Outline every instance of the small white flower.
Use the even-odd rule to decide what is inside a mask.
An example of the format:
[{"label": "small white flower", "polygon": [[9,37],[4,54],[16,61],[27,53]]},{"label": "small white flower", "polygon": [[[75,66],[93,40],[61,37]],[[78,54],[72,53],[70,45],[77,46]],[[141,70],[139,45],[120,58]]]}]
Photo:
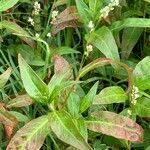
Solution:
[{"label": "small white flower", "polygon": [[28,23],[29,21],[33,27],[34,25],[34,21],[30,16],[28,19]]},{"label": "small white flower", "polygon": [[47,35],[48,38],[51,38],[51,34],[50,31]]},{"label": "small white flower", "polygon": [[88,25],[88,27],[90,30],[91,31],[95,30],[94,29],[94,25],[93,21],[90,21]]},{"label": "small white flower", "polygon": [[34,1],[34,14],[37,15],[38,15],[41,9],[41,6],[39,2],[38,4],[37,0],[35,3]]},{"label": "small white flower", "polygon": [[37,33],[35,35],[36,38],[39,38],[40,35]]},{"label": "small white flower", "polygon": [[89,44],[89,45],[86,46],[87,52],[89,52],[93,51],[93,46]]},{"label": "small white flower", "polygon": [[128,108],[127,112],[130,117],[132,115],[132,111],[129,109]]},{"label": "small white flower", "polygon": [[52,20],[56,19],[57,16],[59,12],[55,10],[53,11],[52,12]]}]

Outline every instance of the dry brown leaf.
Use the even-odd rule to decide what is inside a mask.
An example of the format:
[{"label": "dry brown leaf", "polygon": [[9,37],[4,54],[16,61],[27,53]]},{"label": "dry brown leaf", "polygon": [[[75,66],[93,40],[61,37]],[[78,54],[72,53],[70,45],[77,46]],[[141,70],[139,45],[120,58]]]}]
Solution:
[{"label": "dry brown leaf", "polygon": [[80,26],[80,18],[77,12],[77,10],[75,6],[71,6],[67,8],[56,17],[57,18],[53,20],[52,23],[53,24],[52,29],[52,35],[54,35],[58,33],[60,31],[66,28],[66,27],[70,27],[75,28],[79,26]]},{"label": "dry brown leaf", "polygon": [[7,111],[4,104],[2,103],[0,103],[0,124],[1,122],[4,126],[6,138],[9,139],[12,137],[14,129],[17,125],[18,122],[16,118]]}]

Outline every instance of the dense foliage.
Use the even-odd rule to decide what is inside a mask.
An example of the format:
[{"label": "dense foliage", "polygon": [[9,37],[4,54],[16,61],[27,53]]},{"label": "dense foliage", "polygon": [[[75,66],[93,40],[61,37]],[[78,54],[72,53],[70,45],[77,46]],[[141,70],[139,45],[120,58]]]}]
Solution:
[{"label": "dense foliage", "polygon": [[85,150],[106,150],[110,149],[115,150],[131,149],[136,150],[150,150],[150,36],[149,32],[150,26],[150,0],[53,0],[0,0],[0,150]]}]

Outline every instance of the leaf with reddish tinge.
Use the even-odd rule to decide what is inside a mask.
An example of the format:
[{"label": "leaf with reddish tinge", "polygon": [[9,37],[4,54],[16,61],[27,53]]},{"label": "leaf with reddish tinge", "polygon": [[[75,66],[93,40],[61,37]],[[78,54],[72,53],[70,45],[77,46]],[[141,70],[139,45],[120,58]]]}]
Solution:
[{"label": "leaf with reddish tinge", "polygon": [[4,73],[0,75],[0,89],[4,87],[10,76],[12,69],[10,66]]},{"label": "leaf with reddish tinge", "polygon": [[138,143],[143,141],[143,131],[142,127],[129,118],[122,116],[118,114],[106,111],[102,111],[100,112],[96,112],[91,114],[91,118],[90,118],[86,121],[88,128],[89,129],[96,132],[100,132],[104,134],[112,136],[116,138],[123,139],[133,142]]},{"label": "leaf with reddish tinge", "polygon": [[17,132],[11,140],[8,145],[6,150],[39,150],[43,144],[45,139],[45,138],[49,132],[48,124],[48,120],[47,116],[42,116],[38,118],[33,120],[28,123],[23,127],[19,130]]},{"label": "leaf with reddish tinge", "polygon": [[71,68],[69,64],[63,57],[59,55],[55,55],[53,58],[54,64],[54,70],[55,74],[64,73],[69,70],[71,70]]},{"label": "leaf with reddish tinge", "polygon": [[6,110],[3,104],[0,104],[0,124],[1,122],[4,126],[5,132],[5,136],[6,134],[7,139],[10,139],[13,133],[14,129],[17,125],[18,121],[17,121],[16,117],[13,116],[13,115],[9,113],[10,112]]},{"label": "leaf with reddish tinge", "polygon": [[30,99],[29,95],[25,94],[26,95],[20,95],[13,99],[8,102],[6,106],[7,108],[18,107],[22,107],[31,105],[33,102],[31,98]]},{"label": "leaf with reddish tinge", "polygon": [[52,23],[53,24],[52,29],[52,34],[54,35],[58,33],[60,31],[66,28],[66,27],[70,27],[75,28],[79,26],[80,26],[80,18],[78,14],[75,6],[71,6],[67,8],[56,17],[57,18],[53,20]]}]

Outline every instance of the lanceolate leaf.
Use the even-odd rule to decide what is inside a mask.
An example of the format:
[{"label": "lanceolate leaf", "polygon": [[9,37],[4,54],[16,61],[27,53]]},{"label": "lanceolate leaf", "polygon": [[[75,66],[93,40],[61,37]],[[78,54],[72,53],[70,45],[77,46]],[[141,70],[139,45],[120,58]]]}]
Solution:
[{"label": "lanceolate leaf", "polygon": [[0,12],[5,11],[10,8],[14,6],[19,0],[1,0],[0,3]]},{"label": "lanceolate leaf", "polygon": [[128,98],[125,92],[121,87],[117,86],[111,86],[113,87],[108,87],[103,89],[94,99],[93,104],[99,104],[97,105],[102,104],[107,104],[118,103],[125,102],[127,99]]},{"label": "lanceolate leaf", "polygon": [[138,63],[133,71],[133,77],[134,85],[136,86],[141,90],[143,90],[150,89],[150,68],[149,70],[150,66],[150,56],[148,56],[146,57]]},{"label": "lanceolate leaf", "polygon": [[110,28],[111,30],[112,31],[117,32],[123,29],[123,28],[130,27],[139,27],[143,28],[148,27],[149,29],[150,25],[150,20],[148,19],[144,19],[146,18],[142,19],[144,18],[129,18],[119,21],[117,21],[112,24]]},{"label": "lanceolate leaf", "polygon": [[9,67],[4,73],[0,75],[0,89],[2,89],[4,87],[10,76],[12,69]]},{"label": "lanceolate leaf", "polygon": [[29,95],[25,94],[26,95],[20,95],[13,99],[8,102],[6,106],[7,108],[18,107],[22,107],[31,105],[33,102],[31,98],[30,99]]},{"label": "lanceolate leaf", "polygon": [[23,35],[24,36],[18,36],[29,45],[32,47],[34,47],[34,43],[35,45],[34,41],[27,38],[25,38],[29,36],[29,35],[26,31],[17,24],[15,22],[9,21],[3,20],[5,21],[0,22],[0,29],[5,28],[11,32],[12,33]]},{"label": "lanceolate leaf", "polygon": [[137,115],[141,117],[146,117],[150,118],[150,106],[149,108],[150,104],[150,99],[145,97],[143,97],[138,99],[137,98],[137,102],[135,106],[134,104],[134,110]]},{"label": "lanceolate leaf", "polygon": [[80,102],[80,98],[77,94],[72,92],[69,96],[67,100],[67,106],[69,113],[73,116],[71,117],[78,118],[79,116],[79,110]]},{"label": "lanceolate leaf", "polygon": [[97,112],[93,113],[90,119],[86,121],[88,128],[89,129],[96,132],[100,132],[107,135],[114,136],[112,137],[128,140],[132,142],[142,142],[143,140],[143,131],[142,127],[141,127],[132,120],[129,118],[122,116],[118,114],[106,111],[100,111],[102,112]]},{"label": "lanceolate leaf", "polygon": [[75,0],[77,8],[81,18],[84,23],[84,24],[87,28],[88,23],[90,22],[90,18],[89,9],[87,5],[85,4],[83,0]]},{"label": "lanceolate leaf", "polygon": [[88,95],[84,95],[86,96],[81,100],[80,109],[80,111],[81,113],[88,109],[91,105],[94,99],[94,98],[96,95],[98,84],[98,82],[96,82],[87,94]]},{"label": "lanceolate leaf", "polygon": [[11,140],[8,145],[6,150],[13,150],[11,149],[18,150],[40,150],[41,146],[42,146],[47,135],[49,133],[49,129],[48,118],[47,116],[43,116],[41,117],[40,117],[31,121],[28,123],[23,127],[19,130],[17,132]]},{"label": "lanceolate leaf", "polygon": [[140,28],[127,28],[125,29],[124,29],[122,38],[121,49],[121,55],[123,59],[127,59],[132,51],[132,50],[136,44],[143,31],[143,30],[142,28],[138,29]]},{"label": "lanceolate leaf", "polygon": [[74,123],[70,115],[65,111],[60,111],[62,112],[53,112],[49,114],[49,124],[51,128],[51,130],[55,133],[58,138],[66,143],[71,145],[79,149],[80,150],[92,150],[92,149],[88,144],[84,138],[79,131],[79,130]]},{"label": "lanceolate leaf", "polygon": [[99,29],[88,34],[86,37],[87,42],[91,44],[101,51],[106,57],[116,61],[119,61],[120,60],[117,46],[114,38],[112,33],[111,32],[107,27],[104,26],[100,28]]},{"label": "lanceolate leaf", "polygon": [[18,58],[19,64],[19,65],[21,76],[24,86],[25,89],[29,95],[32,99],[38,102],[45,103],[47,103],[49,98],[48,89],[47,85],[42,81],[32,69],[25,61],[21,56],[20,54]]}]

